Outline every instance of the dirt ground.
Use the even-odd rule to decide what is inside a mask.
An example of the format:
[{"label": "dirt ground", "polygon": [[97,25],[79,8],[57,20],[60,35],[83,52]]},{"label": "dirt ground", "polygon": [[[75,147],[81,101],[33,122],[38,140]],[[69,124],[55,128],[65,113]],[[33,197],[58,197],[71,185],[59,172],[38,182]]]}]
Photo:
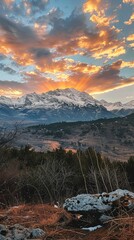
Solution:
[{"label": "dirt ground", "polygon": [[0,224],[4,224],[8,226],[11,226],[15,224],[19,224],[25,227],[39,227],[43,229],[47,234],[44,240],[77,240],[81,239],[86,240],[134,240],[134,216],[127,216],[121,217],[109,223],[100,229],[99,229],[94,232],[84,231],[70,224],[72,220],[72,215],[68,213],[64,210],[60,208],[55,208],[54,206],[47,204],[39,204],[37,205],[21,205],[13,207],[6,209],[0,209]]}]

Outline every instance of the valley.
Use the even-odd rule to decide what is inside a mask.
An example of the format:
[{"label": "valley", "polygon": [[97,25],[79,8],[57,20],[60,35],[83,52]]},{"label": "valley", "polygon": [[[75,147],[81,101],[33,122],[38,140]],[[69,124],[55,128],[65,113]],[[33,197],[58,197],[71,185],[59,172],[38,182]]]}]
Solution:
[{"label": "valley", "polygon": [[69,150],[75,151],[78,149],[86,149],[90,147],[94,148],[97,152],[101,152],[102,156],[108,157],[112,160],[123,161],[127,161],[131,155],[134,155],[134,150],[133,146],[134,140],[134,114],[129,115],[129,116],[122,118],[104,119],[100,119],[95,121],[87,122],[75,122],[69,123],[65,122],[46,125],[40,125],[28,127],[22,129],[14,143],[17,147],[29,145],[37,151],[43,151],[52,150],[56,148],[62,147],[68,151]]}]

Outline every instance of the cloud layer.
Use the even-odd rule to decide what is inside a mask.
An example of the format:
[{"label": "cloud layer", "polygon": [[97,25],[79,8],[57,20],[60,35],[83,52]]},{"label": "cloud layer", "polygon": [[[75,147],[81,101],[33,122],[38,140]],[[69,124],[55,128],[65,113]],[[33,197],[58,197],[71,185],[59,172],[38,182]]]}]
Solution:
[{"label": "cloud layer", "polygon": [[[134,0],[123,0],[116,4],[112,5],[111,1],[105,0],[87,0],[77,7],[68,12],[63,11],[60,5],[51,6],[49,0],[43,0],[39,1],[35,0],[2,0],[0,3],[0,43],[0,72],[11,74],[11,79],[7,79],[5,74],[5,81],[0,80],[0,94],[11,95],[11,91],[17,95],[33,91],[42,92],[58,88],[72,87],[92,93],[96,93],[108,91],[133,84],[134,80],[132,76],[122,76],[122,69],[128,69],[133,68],[134,64],[129,56],[130,49],[134,48],[133,41],[134,39],[131,26],[133,23],[133,13],[130,12],[129,16],[122,23],[119,16],[125,5],[133,7]],[[19,68],[18,81],[13,79],[13,75],[18,73],[16,69],[18,65]],[[128,29],[126,34],[123,28],[129,26],[130,30]],[[114,5],[115,9],[114,14],[112,10]],[[11,66],[13,63],[16,68]],[[65,4],[68,3],[64,0]]]}]

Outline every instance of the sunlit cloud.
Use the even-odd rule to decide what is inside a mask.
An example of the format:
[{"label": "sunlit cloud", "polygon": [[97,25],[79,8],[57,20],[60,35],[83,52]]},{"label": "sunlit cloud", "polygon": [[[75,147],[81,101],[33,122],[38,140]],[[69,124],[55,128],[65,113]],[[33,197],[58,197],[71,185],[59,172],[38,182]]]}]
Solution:
[{"label": "sunlit cloud", "polygon": [[134,0],[123,0],[123,3],[134,3]]},{"label": "sunlit cloud", "polygon": [[134,34],[132,34],[127,37],[127,41],[134,41]]},{"label": "sunlit cloud", "polygon": [[66,72],[57,73],[56,75],[57,79],[53,79],[49,77],[44,77],[41,73],[37,72],[28,72],[24,74],[24,79],[25,81],[20,83],[11,81],[12,82],[6,81],[0,81],[0,85],[1,93],[2,93],[9,96],[10,95],[18,96],[28,92],[32,92],[36,91],[38,93],[46,92],[58,88],[64,89],[65,88],[75,88],[81,91],[85,91],[89,93],[90,94],[96,94],[109,91],[134,84],[134,78],[125,78],[121,76],[120,77],[120,72],[121,68],[127,67],[131,63],[126,63],[121,60],[120,60],[110,65],[108,65],[101,67],[96,67],[96,71],[92,71],[92,68],[95,68],[95,66],[89,66],[89,70],[91,67],[91,72],[86,71],[82,71],[82,69],[86,69],[88,67],[86,66],[81,66],[78,62],[77,67],[78,68],[73,70],[71,74],[71,75],[66,73]]},{"label": "sunlit cloud", "polygon": [[111,22],[118,22],[118,20],[115,20],[115,16],[106,17],[106,16],[101,14],[95,15],[97,14],[93,14],[90,18],[91,21],[97,24],[97,26],[104,26],[102,27],[107,26],[109,26]]},{"label": "sunlit cloud", "polygon": [[134,61],[130,61],[128,62],[122,61],[121,66],[121,68],[134,68]]},{"label": "sunlit cloud", "polygon": [[126,53],[125,47],[123,41],[122,42],[116,39],[116,31],[113,30],[115,29],[104,29],[97,33],[95,33],[90,36],[85,36],[80,38],[79,41],[79,45],[82,49],[83,48],[87,49],[87,51],[91,52],[92,56],[96,58],[100,58],[104,57],[111,58],[119,56]]},{"label": "sunlit cloud", "polygon": [[123,22],[127,25],[131,25],[134,21],[134,13],[132,13],[132,14],[129,19],[130,20]]},{"label": "sunlit cloud", "polygon": [[[58,88],[74,88],[91,93],[103,92],[133,84],[133,78],[120,76],[125,70],[134,67],[133,61],[129,60],[129,56],[128,51],[129,47],[134,47],[134,35],[132,31],[133,14],[126,14],[131,17],[128,19],[124,18],[121,23],[119,16],[126,6],[126,4],[133,4],[134,1],[126,0],[115,2],[107,0],[85,0],[82,5],[76,7],[70,11],[69,8],[61,8],[60,1],[52,6],[51,1],[47,0],[36,1],[28,0],[2,0],[0,4],[0,69],[3,73],[2,80],[5,73],[5,81],[1,81],[0,79],[0,94],[6,95],[17,96],[34,91],[39,93]],[[125,34],[123,30],[123,23],[129,25],[128,30]],[[11,81],[16,74],[18,74],[18,81]],[[69,3],[66,0],[61,3],[64,5]],[[11,61],[17,65],[10,65]],[[115,9],[115,11],[110,10],[110,7]],[[108,61],[112,64],[107,65]],[[6,78],[9,74],[9,79]],[[121,58],[126,60],[119,60]]]},{"label": "sunlit cloud", "polygon": [[102,11],[102,13],[105,7],[106,9],[106,5],[104,0],[87,0],[83,5],[83,10],[85,13],[90,12],[88,13],[98,12]]}]

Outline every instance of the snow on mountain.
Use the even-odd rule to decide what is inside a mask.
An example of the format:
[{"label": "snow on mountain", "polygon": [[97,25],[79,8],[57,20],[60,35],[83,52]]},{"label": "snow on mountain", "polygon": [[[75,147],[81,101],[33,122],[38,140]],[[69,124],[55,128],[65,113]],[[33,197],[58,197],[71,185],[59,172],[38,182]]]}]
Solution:
[{"label": "snow on mountain", "polygon": [[[101,103],[88,94],[71,88],[62,90],[58,89],[56,90],[41,94],[32,93],[21,97],[15,100],[8,99],[1,99],[0,110],[0,117],[6,119],[10,119],[11,114],[14,121],[18,120],[25,121],[30,121],[48,123],[65,121],[69,122],[74,121],[88,121],[95,120],[101,118],[107,118],[114,117],[114,114],[110,112],[105,108],[101,104]],[[9,102],[12,103],[9,106]],[[4,103],[4,105],[1,104]]]},{"label": "snow on mountain", "polygon": [[126,110],[130,109],[134,109],[134,100],[131,101],[127,103],[123,104],[121,102],[117,102],[113,103],[105,101],[106,100],[101,100],[100,102],[102,105],[103,106],[109,111],[119,110],[123,109]]},{"label": "snow on mountain", "polygon": [[101,106],[105,107],[108,111],[120,110],[122,109],[126,110],[130,109],[134,109],[134,100],[131,101],[127,103],[123,104],[120,102],[111,103],[104,100],[99,101],[95,99],[87,93],[85,92],[81,92],[75,89],[71,88],[66,88],[68,89],[58,89],[44,93],[41,94],[33,93],[25,95],[17,99],[11,99],[7,97],[4,96],[0,96],[0,104],[4,104],[11,107],[11,106],[15,108],[26,108],[31,109],[35,108],[52,109],[58,109],[65,105],[78,107],[95,106]]},{"label": "snow on mountain", "polygon": [[0,96],[0,104],[8,105],[9,106],[13,105],[13,100],[9,98],[4,96]]},{"label": "snow on mountain", "polygon": [[134,109],[134,100],[129,101],[128,103],[124,104],[125,108],[128,109]]},{"label": "snow on mountain", "polygon": [[53,91],[46,92],[48,93],[38,94],[34,93],[28,94],[19,98],[15,100],[10,101],[12,100],[9,98],[4,97],[6,98],[1,99],[0,103],[4,103],[8,105],[12,103],[15,107],[16,108],[20,107],[31,108],[41,108],[48,109],[52,108],[57,109],[61,107],[65,104],[70,106],[74,106],[83,107],[89,105],[93,105],[93,106],[97,105],[101,105],[99,101],[95,100],[93,97],[88,94],[84,92],[81,92],[77,90],[70,88],[67,89],[62,90],[58,89]]},{"label": "snow on mountain", "polygon": [[74,106],[83,107],[89,105],[100,105],[99,101],[95,100],[93,97],[88,94],[84,92],[81,92],[77,90],[70,88],[62,90],[59,89],[42,94],[41,97],[42,98],[44,103],[45,103],[46,107],[53,107],[58,108],[62,105],[66,104],[70,106]]},{"label": "snow on mountain", "polygon": [[28,107],[32,106],[30,107],[35,107],[39,105],[41,105],[39,106],[43,105],[43,102],[41,98],[41,95],[39,95],[35,93],[30,93],[32,94],[28,94],[21,97],[17,99],[16,99],[15,103],[15,107],[25,107],[30,106]]}]

